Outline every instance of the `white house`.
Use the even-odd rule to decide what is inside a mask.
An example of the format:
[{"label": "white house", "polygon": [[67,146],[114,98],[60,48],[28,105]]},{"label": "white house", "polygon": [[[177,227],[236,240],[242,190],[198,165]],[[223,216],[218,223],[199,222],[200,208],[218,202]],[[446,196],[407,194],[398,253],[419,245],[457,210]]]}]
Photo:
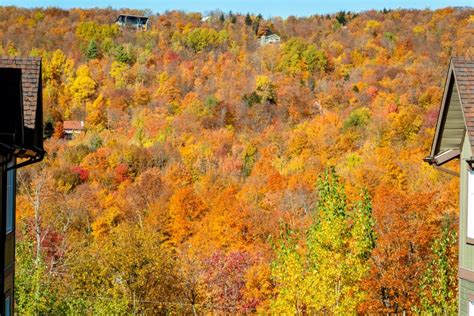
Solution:
[{"label": "white house", "polygon": [[271,34],[269,35],[262,35],[259,39],[260,46],[261,45],[265,45],[275,43],[280,43],[281,39],[279,35],[275,34]]}]

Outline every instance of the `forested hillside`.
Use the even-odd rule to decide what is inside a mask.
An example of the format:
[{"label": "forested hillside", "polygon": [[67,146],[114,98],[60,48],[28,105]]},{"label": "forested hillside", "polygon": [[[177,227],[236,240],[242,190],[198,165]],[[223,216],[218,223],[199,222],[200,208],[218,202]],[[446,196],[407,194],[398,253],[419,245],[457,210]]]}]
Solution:
[{"label": "forested hillside", "polygon": [[[47,158],[43,162],[18,173],[16,300],[18,313],[62,314],[75,312],[80,314],[240,312],[309,313],[430,312],[451,314],[456,312],[457,268],[456,229],[459,178],[436,170],[421,160],[429,153],[450,55],[474,57],[474,9],[371,11],[284,19],[216,12],[204,22],[198,13],[169,12],[151,15],[151,28],[147,31],[120,30],[113,22],[121,11],[108,9],[64,11],[56,8],[30,10],[0,7],[0,55],[43,57],[43,94]],[[66,141],[62,121],[85,120],[86,132]],[[281,36],[281,44],[259,45],[258,36],[270,31]]]}]

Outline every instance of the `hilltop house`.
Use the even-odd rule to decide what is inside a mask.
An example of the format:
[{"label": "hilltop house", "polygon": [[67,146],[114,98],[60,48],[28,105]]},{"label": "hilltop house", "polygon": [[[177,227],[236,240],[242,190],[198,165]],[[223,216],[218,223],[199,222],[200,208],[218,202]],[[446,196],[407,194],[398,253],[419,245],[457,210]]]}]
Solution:
[{"label": "hilltop house", "polygon": [[274,43],[280,43],[281,39],[279,35],[275,34],[265,34],[259,37],[259,42],[261,46]]},{"label": "hilltop house", "polygon": [[64,137],[67,139],[72,139],[75,134],[79,134],[83,132],[85,130],[84,123],[83,121],[64,121],[63,124]]},{"label": "hilltop house", "polygon": [[119,25],[122,28],[126,28],[124,27],[140,30],[148,30],[149,26],[149,18],[144,16],[140,16],[132,15],[120,14],[115,21],[115,23]]},{"label": "hilltop house", "polygon": [[[442,165],[454,159],[460,159],[460,198],[459,243],[459,315],[474,315],[474,154],[474,59],[458,58],[452,58],[450,63],[445,85],[443,99],[440,110],[430,155],[425,161],[438,168],[445,170]],[[450,169],[448,172],[453,173]]]}]

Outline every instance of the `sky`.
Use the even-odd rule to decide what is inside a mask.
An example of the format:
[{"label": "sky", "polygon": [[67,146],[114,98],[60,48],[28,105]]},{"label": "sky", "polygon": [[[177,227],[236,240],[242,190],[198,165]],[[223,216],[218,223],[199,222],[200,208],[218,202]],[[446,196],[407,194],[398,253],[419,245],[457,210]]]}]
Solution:
[{"label": "sky", "polygon": [[260,13],[266,18],[275,16],[288,17],[289,15],[302,16],[306,16],[314,14],[322,14],[338,12],[342,10],[349,11],[361,11],[373,9],[380,10],[384,8],[391,9],[401,8],[416,9],[423,9],[428,8],[435,9],[450,6],[474,6],[474,0],[364,0],[328,0],[322,1],[312,0],[208,0],[114,0],[0,0],[0,5],[13,5],[23,7],[48,7],[53,6],[67,9],[75,7],[84,8],[105,7],[109,6],[118,9],[122,8],[145,9],[149,9],[154,13],[159,13],[169,10],[182,10],[192,12],[207,12],[212,10],[219,9],[225,12],[230,11],[244,13],[250,12],[256,14]]}]

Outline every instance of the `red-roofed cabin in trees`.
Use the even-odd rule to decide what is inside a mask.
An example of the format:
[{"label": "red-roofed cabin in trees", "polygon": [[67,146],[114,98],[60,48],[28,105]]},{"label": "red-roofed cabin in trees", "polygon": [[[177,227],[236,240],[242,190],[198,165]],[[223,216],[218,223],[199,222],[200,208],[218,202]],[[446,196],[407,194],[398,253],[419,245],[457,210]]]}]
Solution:
[{"label": "red-roofed cabin in trees", "polygon": [[84,130],[85,132],[84,122],[82,121],[76,121],[70,120],[72,121],[64,121],[63,124],[64,135],[66,139],[72,139],[74,135],[81,134]]}]

